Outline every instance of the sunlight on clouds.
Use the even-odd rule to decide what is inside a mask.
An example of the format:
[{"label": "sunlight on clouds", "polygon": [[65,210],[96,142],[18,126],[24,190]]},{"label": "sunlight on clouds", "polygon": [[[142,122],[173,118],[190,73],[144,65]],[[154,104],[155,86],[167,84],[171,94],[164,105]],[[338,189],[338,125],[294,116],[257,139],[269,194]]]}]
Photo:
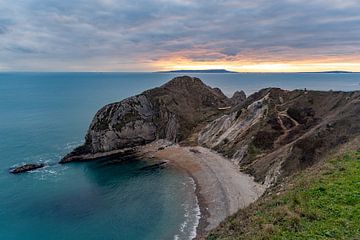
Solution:
[{"label": "sunlight on clouds", "polygon": [[307,2],[299,0],[281,0],[277,1],[259,0],[196,1],[190,0],[138,0],[134,1],[118,0],[69,0],[55,1],[33,0],[21,1],[15,0],[0,0],[0,65],[2,69],[38,71],[149,71],[179,69],[193,69],[224,68],[236,71],[260,72],[341,70],[360,71],[360,30],[359,26],[360,12],[359,0],[316,0]]}]

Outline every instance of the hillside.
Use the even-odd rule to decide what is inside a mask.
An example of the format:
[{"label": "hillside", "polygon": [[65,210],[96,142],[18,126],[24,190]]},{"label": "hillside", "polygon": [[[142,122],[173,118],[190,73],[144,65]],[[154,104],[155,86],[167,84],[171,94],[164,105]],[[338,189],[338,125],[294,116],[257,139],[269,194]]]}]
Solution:
[{"label": "hillside", "polygon": [[234,107],[228,114],[224,114],[210,123],[199,132],[198,137],[199,144],[218,151],[240,166],[242,170],[254,176],[256,180],[270,186],[285,177],[311,166],[325,156],[335,151],[337,148],[360,134],[360,92],[339,92],[307,91],[301,90],[289,91],[276,88],[269,88],[260,91],[248,97],[245,102]]},{"label": "hillside", "polygon": [[219,239],[285,239],[360,239],[360,190],[359,186],[360,180],[360,150],[342,156],[330,159],[322,166],[298,174],[285,184],[274,189],[258,201],[247,208],[230,217],[215,230],[210,233],[206,239],[210,240]]}]

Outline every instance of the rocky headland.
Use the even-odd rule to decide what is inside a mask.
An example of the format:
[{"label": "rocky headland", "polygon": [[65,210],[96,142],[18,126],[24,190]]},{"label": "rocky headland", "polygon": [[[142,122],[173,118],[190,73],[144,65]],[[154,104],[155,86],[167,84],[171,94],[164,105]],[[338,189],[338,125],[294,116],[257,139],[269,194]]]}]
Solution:
[{"label": "rocky headland", "polygon": [[200,79],[186,76],[175,78],[163,85],[116,103],[106,105],[97,112],[86,135],[84,144],[65,156],[60,162],[86,161],[103,157],[113,157],[120,158],[130,154],[159,159],[161,164],[165,159],[171,164],[187,171],[196,181],[201,202],[203,219],[200,227],[204,230],[210,230],[226,217],[231,214],[255,201],[265,190],[282,183],[283,180],[297,172],[315,165],[345,145],[359,138],[360,128],[360,92],[318,91],[295,90],[291,91],[274,88],[263,89],[247,97],[242,91],[236,92],[232,98],[225,96],[220,89],[207,86]]},{"label": "rocky headland", "polygon": [[97,112],[90,126],[85,138],[85,144],[63,158],[61,163],[91,159],[95,157],[117,154],[125,149],[146,144],[158,139],[165,139],[174,142],[180,142],[189,137],[192,133],[194,128],[201,123],[214,119],[222,111],[221,108],[231,106],[231,101],[219,89],[206,86],[199,78],[183,77],[177,77],[160,87],[148,90],[140,94],[126,99],[120,102],[110,104],[105,106]]}]

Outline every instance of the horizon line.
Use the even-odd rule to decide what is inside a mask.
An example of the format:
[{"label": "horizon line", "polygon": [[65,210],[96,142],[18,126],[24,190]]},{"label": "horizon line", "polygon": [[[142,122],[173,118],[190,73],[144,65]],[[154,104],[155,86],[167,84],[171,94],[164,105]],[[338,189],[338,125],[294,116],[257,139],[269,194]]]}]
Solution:
[{"label": "horizon line", "polygon": [[[25,70],[26,71],[18,70],[14,70],[4,71],[0,70],[0,73],[153,73],[166,74],[185,73],[189,70],[189,73],[197,73],[193,71],[199,71],[199,75],[200,74],[233,74],[264,73],[268,74],[275,73],[273,74],[288,73],[339,73],[337,74],[346,73],[360,73],[360,71],[355,71],[337,70],[315,71],[281,71],[277,72],[271,71],[246,71],[242,72],[232,71],[225,69],[188,69],[184,70],[180,69],[178,70],[155,71],[66,71],[58,70],[50,71],[52,70],[47,71]],[[223,70],[228,71],[228,73],[224,72],[225,73],[218,72],[220,73],[205,73],[207,72],[201,73],[200,71],[208,71],[211,70]],[[183,71],[181,72],[175,72],[177,71]]]}]

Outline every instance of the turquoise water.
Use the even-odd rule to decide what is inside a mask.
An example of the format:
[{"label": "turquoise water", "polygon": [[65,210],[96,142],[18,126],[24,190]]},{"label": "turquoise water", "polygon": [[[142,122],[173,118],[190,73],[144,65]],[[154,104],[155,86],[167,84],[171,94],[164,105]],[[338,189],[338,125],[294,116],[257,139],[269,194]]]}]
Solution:
[{"label": "turquoise water", "polygon": [[[175,74],[143,73],[0,73],[0,239],[90,239],[189,239],[196,227],[198,211],[192,180],[171,168],[149,171],[139,170],[145,163],[141,160],[115,165],[108,165],[101,161],[77,164],[61,165],[56,164],[62,156],[81,143],[92,117],[101,106],[141,92],[146,89],[160,85],[175,76]],[[236,90],[243,89],[248,94],[265,87],[276,86],[288,89],[303,88],[323,90],[360,90],[360,74],[191,74],[199,77],[212,86],[220,87],[229,96]],[[8,174],[8,167],[27,162],[46,162],[50,166],[33,172],[15,176]]]}]

